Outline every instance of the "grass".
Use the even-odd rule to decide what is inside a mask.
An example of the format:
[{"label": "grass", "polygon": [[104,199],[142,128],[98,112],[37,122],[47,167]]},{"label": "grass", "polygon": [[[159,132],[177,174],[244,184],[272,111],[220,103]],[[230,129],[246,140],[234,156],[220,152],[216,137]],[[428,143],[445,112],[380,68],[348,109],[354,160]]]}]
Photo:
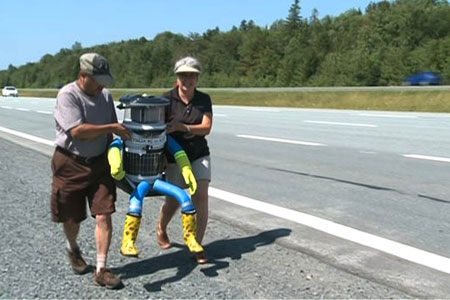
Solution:
[{"label": "grass", "polygon": [[[406,90],[376,90],[332,91],[328,90],[322,91],[259,91],[250,91],[211,89],[200,89],[210,94],[215,105],[222,105],[263,106],[310,108],[348,109],[363,110],[406,111],[427,112],[437,112],[450,113],[450,91],[443,90],[420,89]],[[130,94],[145,93],[158,96],[168,89],[111,89],[114,99],[118,100],[121,95]],[[57,94],[58,90],[54,89],[24,89],[19,91],[20,95],[26,97],[48,97],[55,98]]]}]

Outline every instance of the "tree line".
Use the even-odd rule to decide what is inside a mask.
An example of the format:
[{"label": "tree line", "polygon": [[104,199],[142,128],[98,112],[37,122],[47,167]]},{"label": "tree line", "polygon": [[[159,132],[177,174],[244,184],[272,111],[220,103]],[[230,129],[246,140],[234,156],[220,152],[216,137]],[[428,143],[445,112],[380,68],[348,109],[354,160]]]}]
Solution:
[{"label": "tree line", "polygon": [[78,74],[78,60],[81,53],[97,51],[109,59],[115,80],[114,88],[167,88],[174,84],[173,65],[176,60],[187,55],[195,56],[202,62],[204,69],[199,85],[206,87],[281,87],[304,86],[381,86],[402,84],[406,76],[422,71],[431,70],[441,74],[446,84],[450,83],[450,6],[447,0],[402,0],[371,2],[364,11],[352,9],[336,17],[330,16],[319,18],[319,12],[315,9],[309,18],[301,17],[300,0],[294,0],[285,19],[275,21],[272,25],[263,27],[257,25],[251,20],[245,20],[228,31],[222,31],[217,27],[201,33],[192,33],[186,36],[169,32],[160,33],[151,40],[143,38],[84,48],[77,41],[71,49],[62,49],[55,55],[46,54],[37,62],[17,67],[10,65],[7,70],[0,71],[0,86],[13,85],[23,88],[52,88],[74,80]]}]

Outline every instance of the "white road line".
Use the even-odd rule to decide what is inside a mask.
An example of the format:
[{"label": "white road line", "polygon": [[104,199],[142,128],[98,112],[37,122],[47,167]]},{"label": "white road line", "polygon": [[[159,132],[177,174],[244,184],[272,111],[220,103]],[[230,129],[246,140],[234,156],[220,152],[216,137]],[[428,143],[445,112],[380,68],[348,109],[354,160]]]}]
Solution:
[{"label": "white road line", "polygon": [[[225,191],[210,186],[209,191],[210,196],[224,201],[255,210],[271,215],[295,222],[326,233],[390,254],[415,263],[440,271],[450,274],[450,259],[445,257],[380,237],[327,220],[289,209],[277,206],[257,200]],[[54,142],[24,133],[1,127],[0,131],[8,133],[48,145],[54,146]]]},{"label": "white road line", "polygon": [[327,146],[327,145],[319,143],[310,142],[298,141],[294,140],[290,140],[275,138],[263,137],[259,136],[245,135],[235,135],[238,137],[252,139],[269,141],[285,143],[295,144],[311,146]]},{"label": "white road line", "polygon": [[40,110],[36,111],[36,112],[44,114],[51,114],[54,112],[48,111],[41,111]]},{"label": "white road line", "polygon": [[1,108],[8,109],[12,109],[12,107],[8,106],[1,106]]},{"label": "white road line", "polygon": [[411,158],[427,160],[437,161],[446,162],[450,163],[450,158],[433,156],[422,155],[414,154],[403,154],[404,157]]},{"label": "white road line", "polygon": [[401,115],[382,114],[381,114],[354,114],[358,116],[376,117],[396,118],[418,118],[417,116]]},{"label": "white road line", "polygon": [[337,122],[319,121],[306,120],[303,122],[307,123],[324,124],[331,125],[348,126],[367,127],[378,127],[378,125],[368,124],[350,123]]},{"label": "white road line", "polygon": [[360,244],[401,258],[430,268],[450,274],[450,259],[445,257],[409,246],[355,229],[330,221],[313,216],[293,210],[277,206],[257,200],[210,187],[209,190],[209,195],[218,199],[255,210],[271,215],[295,222],[302,225],[330,234],[334,236]]},{"label": "white road line", "polygon": [[15,108],[16,110],[21,111],[28,111],[26,112],[30,111],[30,109],[20,108]]},{"label": "white road line", "polygon": [[11,134],[17,136],[33,141],[37,142],[51,146],[55,146],[55,143],[52,141],[48,140],[38,137],[24,133],[6,128],[0,126],[0,131]]}]

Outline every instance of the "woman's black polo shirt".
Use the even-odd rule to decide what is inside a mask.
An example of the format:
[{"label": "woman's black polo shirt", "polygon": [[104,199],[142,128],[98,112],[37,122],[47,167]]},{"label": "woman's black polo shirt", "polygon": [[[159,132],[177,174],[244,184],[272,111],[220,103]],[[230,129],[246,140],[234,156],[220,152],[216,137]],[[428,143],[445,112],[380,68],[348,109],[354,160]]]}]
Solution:
[{"label": "woman's black polo shirt", "polygon": [[[173,120],[177,120],[187,125],[191,125],[200,124],[202,121],[205,113],[212,113],[212,102],[210,97],[208,94],[195,90],[194,97],[187,106],[180,98],[177,86],[175,88],[162,95],[170,100],[170,104],[166,112],[166,121],[169,122]],[[193,161],[199,158],[210,154],[206,138],[203,136],[194,135],[183,132],[175,132],[170,134],[180,145],[186,153],[190,161]],[[169,155],[168,158],[169,162],[174,162],[174,158]]]}]

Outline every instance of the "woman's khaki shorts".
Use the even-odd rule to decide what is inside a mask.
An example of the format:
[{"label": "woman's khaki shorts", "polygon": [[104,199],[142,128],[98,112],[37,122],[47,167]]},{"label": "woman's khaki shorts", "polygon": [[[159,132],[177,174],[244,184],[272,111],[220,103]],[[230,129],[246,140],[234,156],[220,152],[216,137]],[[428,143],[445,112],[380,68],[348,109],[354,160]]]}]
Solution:
[{"label": "woman's khaki shorts", "polygon": [[[192,168],[196,181],[202,180],[206,180],[211,181],[211,165],[210,156],[204,156],[192,162],[191,163]],[[188,188],[176,163],[168,164],[165,172],[167,181],[183,189]]]}]

